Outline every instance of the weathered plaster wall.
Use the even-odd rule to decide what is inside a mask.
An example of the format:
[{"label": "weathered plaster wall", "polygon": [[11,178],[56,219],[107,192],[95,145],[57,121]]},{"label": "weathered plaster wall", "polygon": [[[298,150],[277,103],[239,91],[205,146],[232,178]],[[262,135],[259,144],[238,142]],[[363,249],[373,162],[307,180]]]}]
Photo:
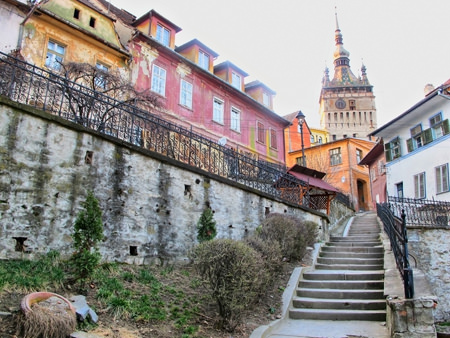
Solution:
[{"label": "weathered plaster wall", "polygon": [[105,239],[101,246],[101,253],[105,259],[113,261],[143,263],[156,259],[184,259],[189,248],[196,243],[196,224],[206,205],[210,205],[214,212],[218,230],[218,237],[240,239],[251,233],[261,222],[269,211],[292,214],[319,223],[323,231],[327,226],[323,215],[287,205],[210,177],[199,171],[190,171],[170,160],[87,130],[57,117],[23,106],[26,111],[0,103],[0,258],[20,257],[23,253],[16,250],[23,238],[29,256],[55,249],[67,254],[72,253],[72,225],[88,190],[92,190],[99,200],[103,213]]},{"label": "weathered plaster wall", "polygon": [[[409,245],[409,251],[417,260],[417,265],[424,273],[431,287],[437,298],[438,304],[435,310],[435,321],[446,321],[450,320],[450,266],[448,263],[450,260],[450,250],[448,244],[450,241],[450,230],[436,229],[408,229]],[[414,260],[410,260],[410,264],[414,267]]]}]

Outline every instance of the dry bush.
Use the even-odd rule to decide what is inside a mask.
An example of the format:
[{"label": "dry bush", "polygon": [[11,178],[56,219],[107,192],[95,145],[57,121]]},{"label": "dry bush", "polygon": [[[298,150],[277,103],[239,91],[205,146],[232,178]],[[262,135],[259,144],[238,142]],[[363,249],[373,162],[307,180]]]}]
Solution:
[{"label": "dry bush", "polygon": [[282,254],[280,246],[278,242],[267,242],[256,236],[248,237],[245,242],[251,247],[258,252],[259,252],[263,260],[265,275],[262,277],[266,277],[258,281],[261,285],[260,287],[262,294],[266,292],[267,289],[271,287],[276,280],[277,275],[282,272],[283,266],[281,263],[282,259]]},{"label": "dry bush", "polygon": [[294,259],[301,260],[304,256],[306,252],[306,248],[314,243],[317,235],[317,224],[310,221],[305,221],[294,216],[282,214],[274,213],[269,215],[263,222],[257,232],[257,234],[263,241],[271,243],[275,241],[280,244],[281,251],[284,258],[290,260]]},{"label": "dry bush", "polygon": [[261,293],[261,280],[267,280],[267,274],[265,270],[264,260],[258,252],[242,241],[236,241],[228,239],[219,239],[204,242],[195,247],[191,255],[194,267],[204,281],[206,286],[210,290],[212,298],[216,301],[222,321],[219,325],[222,328],[232,332],[241,321],[244,312],[250,305],[255,304]]}]

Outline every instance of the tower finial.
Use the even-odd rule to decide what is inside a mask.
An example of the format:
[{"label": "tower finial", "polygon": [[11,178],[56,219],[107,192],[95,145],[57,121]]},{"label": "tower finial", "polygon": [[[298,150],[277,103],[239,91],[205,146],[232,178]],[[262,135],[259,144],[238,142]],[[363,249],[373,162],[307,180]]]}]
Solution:
[{"label": "tower finial", "polygon": [[335,16],[336,26],[336,30],[340,30],[339,27],[337,13],[337,6],[335,6]]}]

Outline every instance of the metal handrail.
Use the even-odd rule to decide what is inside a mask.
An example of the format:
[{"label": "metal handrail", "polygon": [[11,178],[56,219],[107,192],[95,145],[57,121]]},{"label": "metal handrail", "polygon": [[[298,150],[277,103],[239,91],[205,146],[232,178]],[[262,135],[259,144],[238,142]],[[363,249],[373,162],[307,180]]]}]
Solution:
[{"label": "metal handrail", "polygon": [[14,102],[26,104],[84,126],[104,134],[109,135],[191,166],[246,186],[287,202],[319,210],[323,209],[320,199],[303,192],[309,190],[309,185],[286,172],[285,168],[246,155],[236,150],[218,143],[192,131],[156,116],[152,112],[110,97],[60,75],[35,66],[19,59],[0,52],[0,94],[7,97]]},{"label": "metal handrail", "polygon": [[382,204],[377,204],[377,214],[384,226],[384,229],[390,240],[391,248],[395,258],[398,269],[402,277],[404,284],[405,297],[409,299],[414,298],[414,288],[413,271],[409,263],[408,240],[406,225],[406,215],[403,210],[400,218],[394,215],[389,204],[386,203]]}]

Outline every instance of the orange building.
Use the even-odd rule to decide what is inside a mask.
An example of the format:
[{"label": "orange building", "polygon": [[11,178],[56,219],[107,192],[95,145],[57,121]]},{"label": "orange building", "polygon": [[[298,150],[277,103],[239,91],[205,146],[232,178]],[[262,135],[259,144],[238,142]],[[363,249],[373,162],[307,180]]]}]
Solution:
[{"label": "orange building", "polygon": [[[318,145],[304,149],[305,158],[307,167],[313,169],[326,173],[324,180],[344,194],[348,195],[356,211],[371,210],[373,208],[370,188],[369,171],[367,167],[358,164],[363,158],[374,146],[376,142],[355,138],[348,138]],[[302,149],[296,148],[295,150],[287,152],[286,163],[296,163],[302,156]]]}]

